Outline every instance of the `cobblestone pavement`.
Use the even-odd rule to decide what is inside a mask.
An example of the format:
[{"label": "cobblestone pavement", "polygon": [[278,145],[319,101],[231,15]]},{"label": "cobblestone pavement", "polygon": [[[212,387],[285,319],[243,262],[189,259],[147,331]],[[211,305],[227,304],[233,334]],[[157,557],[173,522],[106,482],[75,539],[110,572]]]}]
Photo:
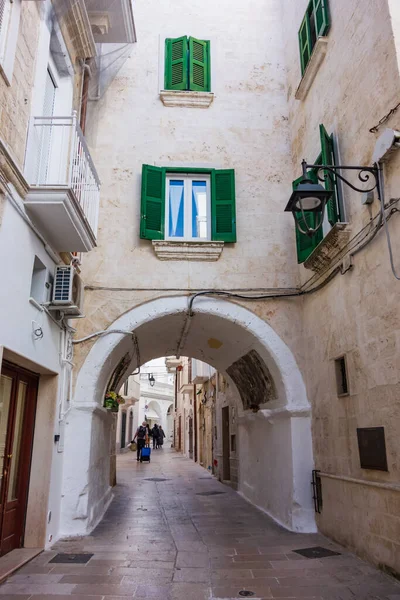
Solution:
[{"label": "cobblestone pavement", "polygon": [[[90,536],[77,540],[61,541],[49,552],[42,553],[0,586],[0,599],[26,600],[42,598],[46,600],[126,600],[130,599],[185,600],[200,600],[240,598],[240,591],[249,591],[253,599],[286,598],[306,600],[354,600],[371,599],[400,600],[400,587],[398,583],[320,535],[294,534],[282,529],[229,488],[214,480],[205,470],[171,450],[166,449],[153,452],[151,464],[137,463],[132,452],[119,457],[118,485],[115,491],[115,499],[102,522]],[[61,564],[48,562],[59,553],[93,553],[87,564]],[[293,550],[318,546],[337,551],[340,555],[317,559],[303,558]],[[166,481],[149,481],[151,477]]]}]

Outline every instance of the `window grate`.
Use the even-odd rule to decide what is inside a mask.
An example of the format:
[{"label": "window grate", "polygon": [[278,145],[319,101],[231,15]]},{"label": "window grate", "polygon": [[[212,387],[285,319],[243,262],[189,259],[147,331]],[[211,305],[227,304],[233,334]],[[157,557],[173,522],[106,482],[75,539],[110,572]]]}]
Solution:
[{"label": "window grate", "polygon": [[53,559],[49,561],[49,563],[74,564],[86,564],[95,554],[72,554],[58,553]]},{"label": "window grate", "polygon": [[340,396],[348,395],[349,391],[347,371],[346,361],[344,356],[341,357],[335,360],[335,368],[337,391],[337,395]]},{"label": "window grate", "polygon": [[302,556],[309,559],[314,559],[325,558],[335,556],[339,556],[341,553],[336,552],[323,547],[312,547],[303,549],[293,550],[293,552]]}]

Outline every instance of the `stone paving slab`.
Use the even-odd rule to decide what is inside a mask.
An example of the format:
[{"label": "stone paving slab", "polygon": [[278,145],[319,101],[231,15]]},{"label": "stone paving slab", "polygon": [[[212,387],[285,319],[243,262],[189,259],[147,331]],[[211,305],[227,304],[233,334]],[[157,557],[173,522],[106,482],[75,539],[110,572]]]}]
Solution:
[{"label": "stone paving slab", "polygon": [[[252,600],[400,600],[400,587],[399,583],[319,534],[296,534],[285,530],[244,500],[230,488],[216,481],[191,461],[179,457],[173,450],[154,452],[151,464],[138,464],[129,453],[118,458],[118,485],[115,489],[115,498],[103,520],[91,535],[84,538],[60,540],[52,549],[39,555],[0,585],[0,600],[231,600],[242,597],[238,594],[245,589],[253,593]],[[49,563],[57,553],[89,553],[94,555],[86,564]],[[293,550],[320,546],[341,553],[337,556],[308,560]],[[143,481],[150,477],[167,478],[164,482]],[[208,491],[224,492],[214,496],[197,496]]]}]

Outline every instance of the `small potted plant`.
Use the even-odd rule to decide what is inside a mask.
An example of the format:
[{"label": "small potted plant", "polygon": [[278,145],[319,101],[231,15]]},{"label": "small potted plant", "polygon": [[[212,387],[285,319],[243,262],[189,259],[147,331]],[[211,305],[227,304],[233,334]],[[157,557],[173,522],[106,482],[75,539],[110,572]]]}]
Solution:
[{"label": "small potted plant", "polygon": [[119,408],[120,405],[125,403],[125,402],[124,398],[114,391],[108,391],[105,396],[104,405],[106,409],[111,411],[112,412],[118,412]]}]

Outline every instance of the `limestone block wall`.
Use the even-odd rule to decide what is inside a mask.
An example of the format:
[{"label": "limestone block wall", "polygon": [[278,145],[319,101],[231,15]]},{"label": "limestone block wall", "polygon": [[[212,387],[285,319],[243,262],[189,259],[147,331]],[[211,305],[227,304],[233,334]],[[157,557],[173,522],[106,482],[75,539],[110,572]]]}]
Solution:
[{"label": "limestone block wall", "polygon": [[18,166],[22,169],[24,161],[26,138],[30,114],[31,100],[31,93],[34,81],[35,62],[40,26],[40,3],[34,2],[22,2],[19,32],[11,86],[8,86],[0,74],[0,136],[10,149],[16,160]]},{"label": "limestone block wall", "polygon": [[[212,0],[176,3],[173,11],[154,0],[135,6],[135,19],[140,38],[131,55],[101,101],[91,104],[87,133],[94,160],[102,181],[99,245],[84,261],[87,282],[95,285],[134,288],[198,288],[222,287],[238,289],[250,288],[287,287],[295,285],[297,276],[290,216],[282,213],[282,206],[286,198],[280,182],[289,179],[289,132],[287,122],[285,80],[280,2],[276,0],[256,0],[252,9],[238,1],[223,0],[216,5]],[[238,244],[226,244],[219,262],[162,262],[155,256],[150,240],[139,240],[141,168],[143,163],[166,166],[234,168],[236,172],[237,219]],[[211,41],[212,90],[215,94],[214,101],[208,109],[165,107],[158,94],[163,87],[163,50],[165,38],[190,35]]]},{"label": "limestone block wall", "polygon": [[393,574],[397,571],[399,528],[400,499],[399,486],[394,484],[382,484],[374,486],[367,483],[363,485],[356,481],[349,481],[339,480],[322,477],[324,507],[320,521],[322,527],[327,528],[324,521],[327,510],[329,533],[330,537],[349,547],[356,548],[362,557],[372,560],[382,568]]},{"label": "limestone block wall", "polygon": [[[373,561],[400,571],[399,537],[395,533],[399,521],[393,510],[399,495],[399,430],[398,397],[400,393],[398,283],[391,273],[385,236],[382,229],[371,244],[355,256],[353,271],[338,276],[321,291],[305,299],[303,316],[305,376],[308,393],[313,409],[314,460],[317,468],[340,479],[322,478],[323,508],[317,522],[321,530]],[[388,3],[375,0],[339,0],[330,2],[331,29],[327,37],[327,53],[305,99],[299,101],[293,97],[301,78],[297,32],[308,4],[307,0],[296,2],[284,0],[283,15],[288,27],[285,33],[285,53],[288,72],[288,99],[292,149],[293,178],[299,176],[302,157],[313,162],[320,151],[318,125],[323,122],[328,132],[336,136],[341,165],[370,165],[376,141],[384,127],[400,128],[399,116],[395,115],[375,134],[368,131],[399,101],[400,83],[395,35]],[[385,427],[388,472],[361,469],[357,440],[357,427]],[[361,205],[361,196],[343,185],[343,197],[346,215],[353,236],[369,224],[371,218],[378,214],[380,207],[377,200],[368,208]],[[400,197],[399,178],[400,155],[394,154],[384,167],[386,200]],[[349,382],[349,396],[338,397],[333,359],[346,356]],[[400,268],[400,219],[395,214],[389,225],[398,270]],[[395,486],[392,490],[364,485],[363,480]],[[313,274],[300,266],[300,278],[304,281]],[[350,483],[340,477],[350,477],[358,481]]]}]

